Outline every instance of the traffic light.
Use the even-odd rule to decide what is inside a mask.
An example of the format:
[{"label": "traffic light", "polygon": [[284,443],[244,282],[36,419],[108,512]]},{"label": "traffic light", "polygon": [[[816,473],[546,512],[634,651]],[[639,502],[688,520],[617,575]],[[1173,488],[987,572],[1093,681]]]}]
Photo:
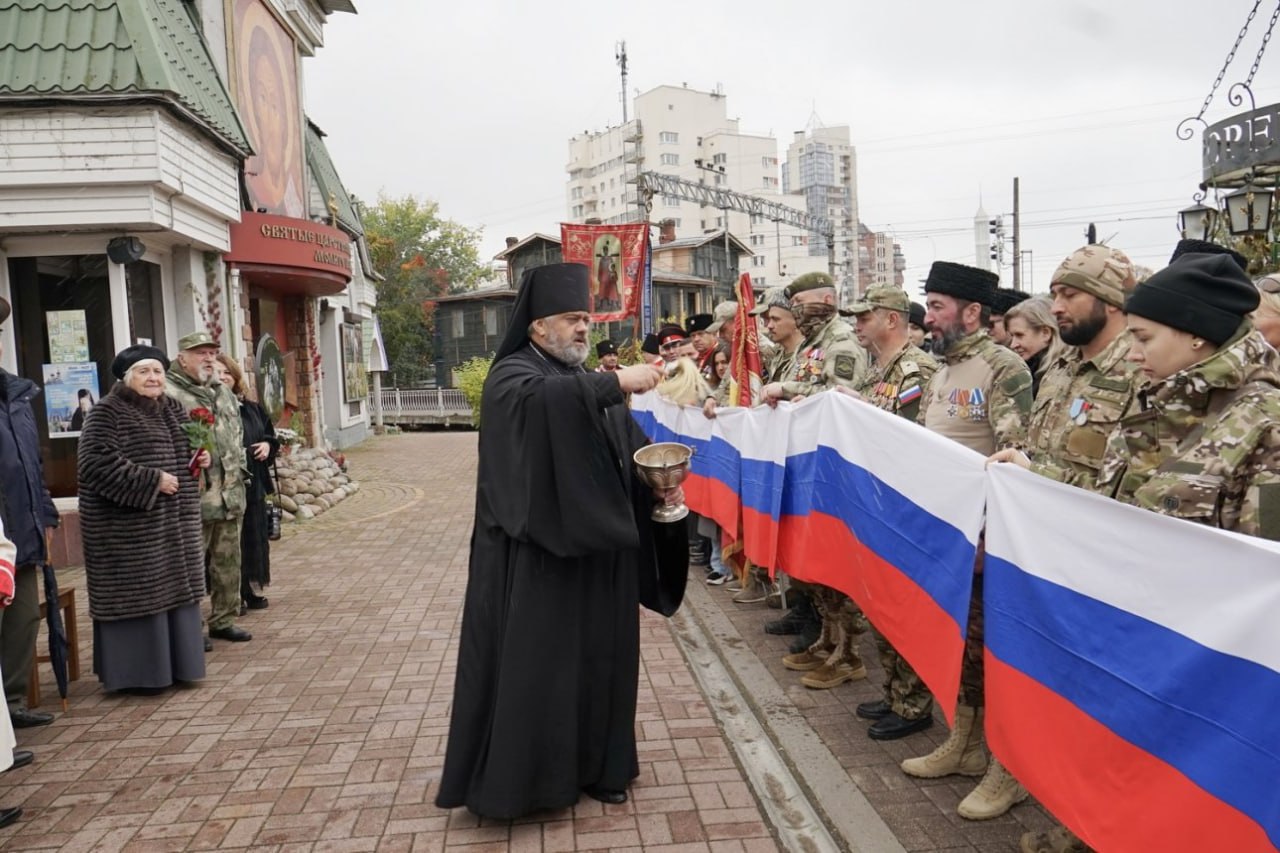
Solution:
[{"label": "traffic light", "polygon": [[989,233],[996,236],[1000,231],[1000,219],[991,219],[989,222]]}]

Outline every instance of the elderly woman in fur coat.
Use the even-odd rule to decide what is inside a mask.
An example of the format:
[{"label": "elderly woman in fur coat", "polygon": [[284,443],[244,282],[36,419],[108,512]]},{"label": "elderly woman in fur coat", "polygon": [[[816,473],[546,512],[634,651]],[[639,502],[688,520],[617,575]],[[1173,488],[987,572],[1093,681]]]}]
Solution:
[{"label": "elderly woman in fur coat", "polygon": [[119,381],[88,415],[78,446],[79,500],[89,600],[94,636],[94,669],[106,691],[156,693],[178,682],[196,681],[206,675],[200,607],[204,584],[198,468],[209,465],[208,453],[194,454],[183,426],[190,418],[178,403],[165,395],[166,355],[152,346],[128,346],[115,359],[110,369]]}]

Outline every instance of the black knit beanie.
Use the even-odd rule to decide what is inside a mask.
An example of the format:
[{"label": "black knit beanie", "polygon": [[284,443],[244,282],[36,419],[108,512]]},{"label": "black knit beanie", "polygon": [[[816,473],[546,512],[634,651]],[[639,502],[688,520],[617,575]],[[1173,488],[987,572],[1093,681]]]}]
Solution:
[{"label": "black knit beanie", "polygon": [[1204,339],[1219,346],[1232,337],[1248,314],[1258,307],[1260,299],[1257,289],[1233,259],[1223,254],[1190,253],[1182,255],[1178,260],[1137,286],[1124,303],[1126,313],[1146,318]]},{"label": "black knit beanie", "polygon": [[924,287],[926,293],[939,293],[989,306],[993,305],[1000,276],[992,272],[969,266],[943,261],[935,261],[932,265]]},{"label": "black knit beanie", "polygon": [[1187,254],[1218,254],[1230,256],[1242,271],[1248,272],[1248,260],[1244,255],[1227,247],[1211,242],[1194,239],[1182,239],[1177,244],[1170,259],[1171,264]]},{"label": "black knit beanie", "polygon": [[923,305],[913,301],[910,305],[909,323],[923,329],[925,328],[925,323],[926,311]]}]

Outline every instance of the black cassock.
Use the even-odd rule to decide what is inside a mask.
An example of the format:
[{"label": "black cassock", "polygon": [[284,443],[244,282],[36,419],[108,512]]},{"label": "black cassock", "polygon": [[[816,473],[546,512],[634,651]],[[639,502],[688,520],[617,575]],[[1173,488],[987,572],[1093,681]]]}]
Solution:
[{"label": "black cassock", "polygon": [[575,804],[584,786],[623,791],[638,772],[634,730],[639,660],[639,603],[669,615],[679,605],[688,566],[684,524],[653,525],[648,516],[655,502],[651,489],[634,476],[631,455],[647,441],[626,407],[616,376],[571,369],[530,344],[495,363],[483,391],[476,512],[448,746],[437,806],[466,806],[477,815],[505,819]]}]

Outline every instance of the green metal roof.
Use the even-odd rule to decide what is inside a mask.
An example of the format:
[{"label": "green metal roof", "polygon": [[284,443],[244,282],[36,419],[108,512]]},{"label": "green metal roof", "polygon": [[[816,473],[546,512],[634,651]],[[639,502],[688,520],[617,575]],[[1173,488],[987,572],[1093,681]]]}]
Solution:
[{"label": "green metal roof", "polygon": [[230,97],[211,59],[208,48],[181,0],[0,0],[0,101],[16,95],[25,98],[91,100],[106,97],[157,97],[196,119],[225,146],[244,156],[253,151]]},{"label": "green metal roof", "polygon": [[[354,235],[363,235],[362,223],[349,194],[344,188],[331,157],[323,141],[324,133],[309,118],[307,121],[306,154],[308,165],[326,203],[332,197],[336,203],[338,224]],[[323,213],[328,214],[327,208]]]}]

